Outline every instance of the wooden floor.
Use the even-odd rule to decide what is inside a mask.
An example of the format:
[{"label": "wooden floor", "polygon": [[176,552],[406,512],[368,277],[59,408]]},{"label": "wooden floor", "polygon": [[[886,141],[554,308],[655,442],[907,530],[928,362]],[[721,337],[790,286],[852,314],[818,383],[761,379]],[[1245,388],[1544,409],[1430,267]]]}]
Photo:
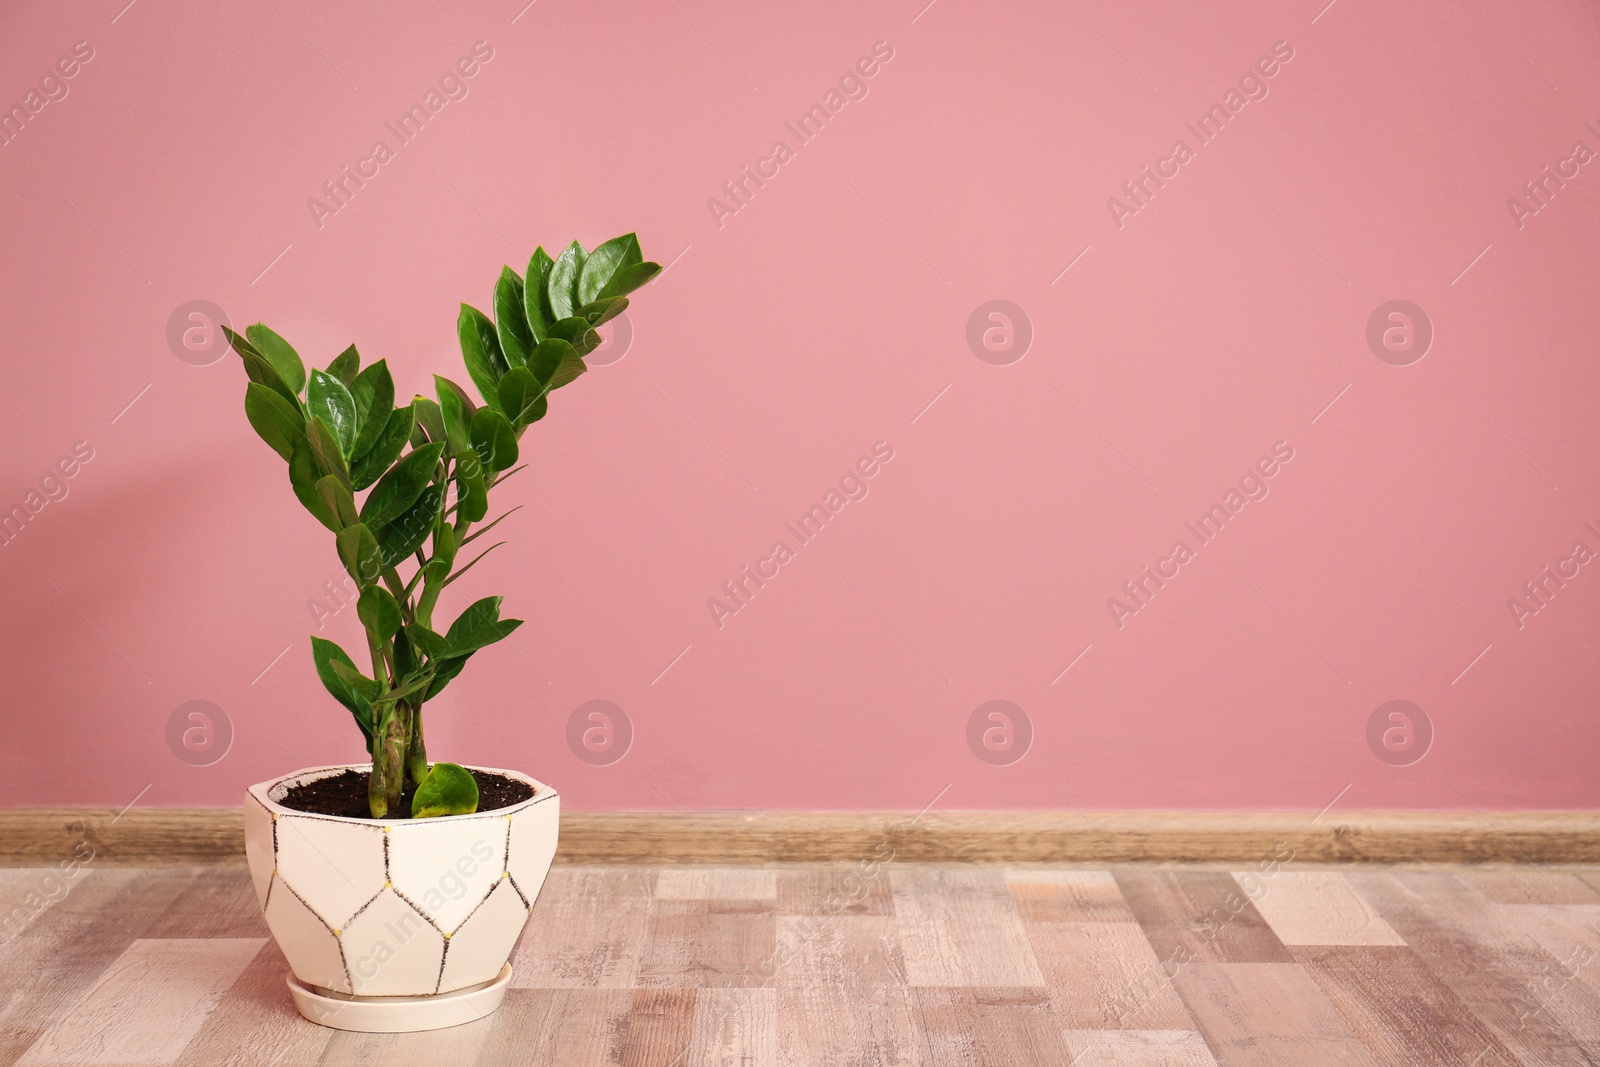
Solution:
[{"label": "wooden floor", "polygon": [[1476,1067],[1600,1065],[1600,868],[1319,869],[1288,861],[1238,871],[1142,866],[1107,870],[930,866],[735,868],[555,867],[514,958],[514,986],[497,1016],[463,1027],[421,1035],[364,1036],[323,1029],[296,1016],[283,984],[286,964],[264,929],[244,868],[84,869],[68,882],[41,869],[0,869],[0,1008],[0,1064],[327,1064],[749,1065],[1117,1065],[1121,1067],[1306,1067],[1323,1064]]}]

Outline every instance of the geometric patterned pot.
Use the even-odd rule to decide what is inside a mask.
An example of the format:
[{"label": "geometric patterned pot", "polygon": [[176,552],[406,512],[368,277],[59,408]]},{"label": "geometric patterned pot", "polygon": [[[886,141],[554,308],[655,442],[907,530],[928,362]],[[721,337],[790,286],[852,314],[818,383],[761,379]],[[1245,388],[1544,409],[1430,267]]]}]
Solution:
[{"label": "geometric patterned pot", "polygon": [[366,774],[371,764],[314,768],[250,787],[245,804],[246,854],[265,920],[301,985],[343,1002],[352,997],[436,997],[493,983],[505,968],[555,855],[559,824],[559,795],[553,788],[511,771],[494,771],[531,785],[535,795],[519,804],[487,812],[413,820],[352,819],[293,811],[277,803],[292,786],[352,769]]}]

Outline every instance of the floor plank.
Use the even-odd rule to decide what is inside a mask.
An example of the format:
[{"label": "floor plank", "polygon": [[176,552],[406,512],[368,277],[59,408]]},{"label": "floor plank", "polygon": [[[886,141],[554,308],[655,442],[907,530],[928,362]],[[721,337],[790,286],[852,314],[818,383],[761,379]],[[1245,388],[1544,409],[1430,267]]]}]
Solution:
[{"label": "floor plank", "polygon": [[1006,870],[1005,878],[1024,922],[1136,922],[1135,916],[1129,908],[1113,875],[1107,871],[1063,870]]},{"label": "floor plank", "polygon": [[863,871],[859,864],[821,867],[787,868],[777,872],[777,910],[780,915],[834,916],[839,915],[893,915],[893,899],[887,873],[881,866]]},{"label": "floor plank", "polygon": [[[1406,946],[1306,946],[1293,949],[1296,958],[1379,1062],[1405,1067],[1426,1067],[1447,1063],[1471,1063],[1481,1067],[1519,1067],[1518,1059],[1433,972]],[[1542,1056],[1538,1062],[1554,1062]]]},{"label": "floor plank", "polygon": [[618,1061],[622,1067],[675,1067],[684,1063],[692,1053],[691,1044],[698,991],[694,989],[663,989],[637,989],[629,1014],[626,1038]]},{"label": "floor plank", "polygon": [[1184,966],[1173,981],[1218,1062],[1233,1067],[1379,1067],[1377,1062],[1339,1014],[1323,996],[1313,979],[1296,963],[1198,963]]},{"label": "floor plank", "polygon": [[550,871],[513,958],[513,986],[525,988],[634,988],[647,942],[653,907],[653,873],[649,868],[557,866]]},{"label": "floor plank", "polygon": [[686,1067],[748,1067],[777,1064],[776,990],[770,988],[718,988],[697,990]]},{"label": "floor plank", "polygon": [[[634,992],[622,989],[539,989],[511,988],[492,1019],[493,1025],[474,1062],[481,1067],[504,1067],[508,1064],[620,1064],[628,1033],[629,1016],[634,1006]],[[446,1062],[465,1063],[459,1059]]]},{"label": "floor plank", "polygon": [[767,901],[725,900],[663,900],[656,903],[645,951],[639,967],[636,983],[642,987],[747,987],[767,984],[776,947],[776,917]]},{"label": "floor plank", "polygon": [[946,988],[916,988],[916,1000],[929,1051],[929,1062],[932,1067],[970,1067],[974,1065],[1032,1065],[1069,1064],[1071,1056],[1046,990],[1025,988]]},{"label": "floor plank", "polygon": [[17,1062],[23,1067],[111,1064],[171,1064],[203,1025],[221,997],[231,987],[265,943],[261,938],[168,939],[135,940]]},{"label": "floor plank", "polygon": [[1193,1029],[1193,1021],[1142,931],[1133,923],[1029,923],[1027,933],[1062,1025],[1075,1029],[1131,1029],[1144,1030]]},{"label": "floor plank", "polygon": [[889,872],[895,905],[895,920],[912,986],[985,987],[1041,987],[1046,985],[1037,965],[1020,916],[1001,872],[979,868],[931,868],[903,867]]},{"label": "floor plank", "polygon": [[1222,872],[1174,871],[1143,867],[1135,869],[1118,869],[1113,873],[1124,897],[1161,961],[1180,966],[1192,961],[1220,963],[1292,963],[1293,959],[1232,876]]},{"label": "floor plank", "polygon": [[1068,1030],[1066,1036],[1073,1067],[1217,1067],[1217,1063],[1202,1035],[1192,1030]]},{"label": "floor plank", "polygon": [[173,1067],[257,1067],[264,1064],[306,1064],[318,1062],[335,1031],[302,1020],[287,994],[285,979],[290,967],[276,943],[268,940],[250,962],[200,1030],[181,1051]]},{"label": "floor plank", "polygon": [[893,918],[879,916],[836,916],[832,917],[779,917],[775,976],[780,1063],[788,1067],[853,1067],[861,1063],[883,1067],[922,1067],[929,1059]]},{"label": "floor plank", "polygon": [[1255,907],[1285,946],[1308,945],[1403,945],[1404,941],[1375,910],[1346,881],[1340,873],[1328,871],[1281,871],[1268,883],[1254,872],[1233,875],[1242,890],[1248,894],[1253,887],[1259,887],[1259,895],[1252,899]]},{"label": "floor plank", "polygon": [[702,867],[670,867],[657,870],[655,882],[655,897],[661,900],[754,900],[775,901],[777,897],[777,871],[751,867],[712,868]]}]

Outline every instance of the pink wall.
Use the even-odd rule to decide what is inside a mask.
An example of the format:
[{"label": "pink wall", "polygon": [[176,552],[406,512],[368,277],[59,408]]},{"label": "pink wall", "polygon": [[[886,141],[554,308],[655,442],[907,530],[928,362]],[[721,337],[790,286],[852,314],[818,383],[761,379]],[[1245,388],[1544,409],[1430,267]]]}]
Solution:
[{"label": "pink wall", "polygon": [[[632,228],[668,272],[634,301],[632,349],[567,389],[524,443],[536,465],[499,493],[512,542],[460,583],[469,597],[500,593],[526,626],[451,686],[428,720],[434,756],[521,768],[554,782],[577,808],[922,808],[992,808],[1323,807],[1455,808],[1594,807],[1600,565],[1577,562],[1600,545],[1596,272],[1600,251],[1600,91],[1591,3],[1238,1],[1153,13],[1114,3],[844,2],[753,7],[711,0],[383,5],[285,0],[215,6],[96,0],[86,5],[10,4],[0,16],[0,105],[20,104],[80,41],[92,52],[1,150],[8,416],[0,425],[0,504],[20,504],[74,447],[93,453],[0,552],[6,676],[0,805],[144,805],[236,804],[245,784],[304,765],[359,758],[359,734],[314,680],[306,636],[340,569],[330,537],[293,502],[280,461],[246,426],[237,362],[191,365],[168,344],[168,319],[190,300],[214,301],[237,326],[264,319],[322,364],[352,340],[412,389],[460,367],[453,326],[459,300],[485,306],[499,266],[576,237],[589,244]],[[1421,306],[1435,335],[1421,360],[1393,366],[1368,347],[1368,318],[1394,298]],[[894,454],[809,545],[784,530],[879,441]],[[567,742],[573,711],[597,698],[626,709],[632,749],[608,766]],[[478,43],[493,55],[408,145],[385,129]],[[1034,736],[990,758],[969,749],[969,717],[991,699],[1023,708]],[[995,354],[968,346],[969,318],[995,298],[1024,309],[1032,347]],[[192,699],[224,709],[232,746],[180,759],[168,723]],[[783,539],[795,557],[720,627],[707,601]],[[1389,700],[1412,701],[1431,724],[1431,748],[1369,746],[1369,719]],[[396,152],[337,213],[315,219],[307,201],[384,139]],[[882,60],[809,144],[786,128],[876,48]],[[1185,528],[1277,448],[1281,461],[1209,544]],[[735,212],[723,189],[783,140],[792,156]],[[1264,58],[1272,77],[1246,80],[1224,130],[1207,144],[1188,129]],[[1520,621],[1507,604],[1546,564],[1577,574]],[[1107,607],[1146,565],[1173,574],[1136,615]],[[1147,165],[1169,175],[1151,199],[1107,205]],[[1570,175],[1542,206],[1523,191],[1547,166]],[[346,608],[320,631],[349,640],[358,624]]]}]

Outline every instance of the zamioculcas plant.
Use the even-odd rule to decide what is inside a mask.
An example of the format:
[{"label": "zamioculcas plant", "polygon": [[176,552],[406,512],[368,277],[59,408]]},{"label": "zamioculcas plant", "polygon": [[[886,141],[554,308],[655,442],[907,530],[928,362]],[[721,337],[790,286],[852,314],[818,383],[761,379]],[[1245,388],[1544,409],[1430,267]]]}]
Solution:
[{"label": "zamioculcas plant", "polygon": [[309,376],[291,344],[261,323],[227,336],[249,375],[244,408],[254,430],[286,460],[292,490],[307,510],[336,535],[338,556],[360,589],[357,611],[365,631],[370,675],[336,643],[311,635],[314,663],[324,687],[353,715],[373,759],[367,800],[373,819],[398,814],[407,783],[415,783],[412,817],[472,813],[479,802],[473,777],[457,764],[427,764],[422,708],[459,673],[475,651],[509,636],[521,620],[500,618],[500,596],[477,600],[446,626],[434,620],[440,593],[502,541],[470,554],[467,547],[517,508],[486,522],[489,490],[516,472],[522,431],[547,413],[548,394],[585,372],[583,357],[602,341],[595,329],[627,308],[627,295],[659,273],[660,265],[643,260],[635,234],[628,234],[586,252],[576,241],[553,259],[539,247],[523,277],[505,266],[493,291],[494,319],[463,303],[457,327],[465,365],[482,405],[451,379],[435,375],[436,400],[417,395],[407,406],[395,407],[393,380],[383,359],[362,369],[354,344]]}]

